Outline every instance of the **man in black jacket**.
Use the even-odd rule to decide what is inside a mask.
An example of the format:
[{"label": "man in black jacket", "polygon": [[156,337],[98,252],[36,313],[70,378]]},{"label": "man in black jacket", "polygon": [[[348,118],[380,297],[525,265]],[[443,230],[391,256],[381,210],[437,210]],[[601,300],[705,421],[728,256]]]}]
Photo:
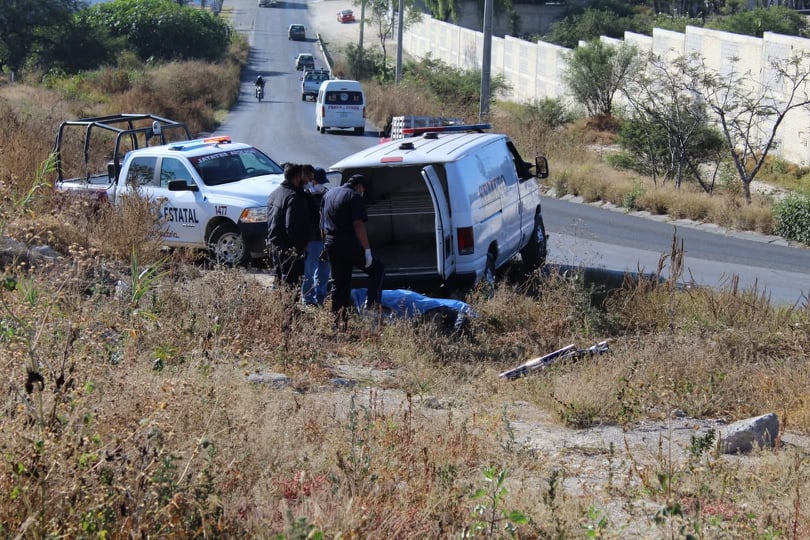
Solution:
[{"label": "man in black jacket", "polygon": [[332,308],[336,325],[345,328],[349,311],[353,306],[351,291],[352,268],[356,267],[361,268],[369,277],[369,281],[365,308],[379,307],[384,273],[384,264],[372,256],[366,228],[367,214],[362,199],[365,192],[367,180],[364,176],[358,174],[351,177],[343,186],[327,191],[323,199],[321,217],[321,227],[333,279]]},{"label": "man in black jacket", "polygon": [[303,275],[307,244],[310,238],[312,217],[308,196],[303,189],[303,165],[287,164],[284,171],[284,182],[268,197],[268,207],[269,211],[267,244],[275,270],[277,283],[286,283],[300,292],[300,280]]}]

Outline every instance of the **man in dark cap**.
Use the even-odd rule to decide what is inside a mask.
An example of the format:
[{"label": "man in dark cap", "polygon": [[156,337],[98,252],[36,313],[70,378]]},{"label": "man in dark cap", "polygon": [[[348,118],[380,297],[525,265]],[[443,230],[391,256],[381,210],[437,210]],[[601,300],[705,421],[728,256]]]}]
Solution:
[{"label": "man in dark cap", "polygon": [[304,165],[303,172],[305,180],[305,190],[310,198],[310,209],[312,217],[311,235],[308,242],[302,286],[302,299],[305,305],[322,305],[327,297],[330,274],[330,267],[326,257],[321,256],[324,250],[324,243],[320,228],[320,209],[323,196],[327,189],[328,179],[323,168]]},{"label": "man in dark cap", "polygon": [[306,249],[311,233],[312,214],[308,197],[303,188],[303,166],[298,164],[286,164],[284,171],[284,180],[279,187],[272,192],[268,199],[268,230],[267,243],[275,270],[277,283],[285,283],[300,290],[300,281],[303,274]]},{"label": "man in dark cap", "polygon": [[330,265],[333,283],[332,298],[332,309],[336,325],[345,330],[349,311],[353,306],[351,291],[351,276],[353,267],[361,268],[369,277],[368,289],[365,309],[372,309],[380,303],[384,273],[384,265],[372,255],[366,227],[368,217],[362,200],[366,190],[368,181],[363,175],[355,174],[341,187],[329,190],[324,196],[321,214],[321,228]]}]

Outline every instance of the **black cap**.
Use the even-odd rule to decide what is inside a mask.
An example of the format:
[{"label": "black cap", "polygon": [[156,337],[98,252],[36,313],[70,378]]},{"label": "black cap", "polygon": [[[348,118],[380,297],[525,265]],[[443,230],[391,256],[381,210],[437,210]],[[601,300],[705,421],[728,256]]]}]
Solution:
[{"label": "black cap", "polygon": [[322,168],[318,167],[314,169],[314,182],[320,184],[324,184],[328,183],[328,179],[325,170]]},{"label": "black cap", "polygon": [[361,174],[355,174],[350,177],[346,183],[353,187],[357,185],[362,185],[367,188],[367,180],[365,176]]}]

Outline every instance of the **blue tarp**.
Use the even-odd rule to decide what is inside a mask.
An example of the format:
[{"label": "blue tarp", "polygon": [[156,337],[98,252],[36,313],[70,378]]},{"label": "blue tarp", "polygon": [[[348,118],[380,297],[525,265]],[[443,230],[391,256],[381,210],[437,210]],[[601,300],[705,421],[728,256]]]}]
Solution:
[{"label": "blue tarp", "polygon": [[[474,315],[468,303],[458,300],[429,297],[406,289],[397,289],[395,290],[383,290],[381,296],[381,303],[387,315],[399,318],[410,318],[423,316],[430,313],[440,313],[444,316],[453,315],[453,320],[447,323],[455,328],[460,328],[466,317]],[[364,304],[367,294],[367,288],[352,289],[353,300],[358,309]]]}]

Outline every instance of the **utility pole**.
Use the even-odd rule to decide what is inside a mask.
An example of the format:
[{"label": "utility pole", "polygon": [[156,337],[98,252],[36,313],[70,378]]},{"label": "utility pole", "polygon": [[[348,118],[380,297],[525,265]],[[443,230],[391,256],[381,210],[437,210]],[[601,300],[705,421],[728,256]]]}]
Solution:
[{"label": "utility pole", "polygon": [[363,46],[364,33],[365,17],[365,8],[366,4],[365,0],[362,0],[361,5],[360,21],[359,38],[359,48],[362,52]]},{"label": "utility pole", "polygon": [[481,83],[479,117],[479,121],[484,122],[488,121],[491,88],[490,83],[491,59],[492,26],[493,14],[493,0],[485,0],[484,5],[483,49],[482,65],[481,70]]},{"label": "utility pole", "polygon": [[397,52],[396,59],[395,82],[397,84],[401,83],[403,65],[402,67],[403,58],[402,60],[403,42],[404,0],[398,0],[397,34]]},{"label": "utility pole", "polygon": [[365,16],[365,9],[366,1],[362,0],[361,5],[360,23],[359,36],[359,55],[361,62],[361,66],[362,68],[363,45],[364,34]]}]

